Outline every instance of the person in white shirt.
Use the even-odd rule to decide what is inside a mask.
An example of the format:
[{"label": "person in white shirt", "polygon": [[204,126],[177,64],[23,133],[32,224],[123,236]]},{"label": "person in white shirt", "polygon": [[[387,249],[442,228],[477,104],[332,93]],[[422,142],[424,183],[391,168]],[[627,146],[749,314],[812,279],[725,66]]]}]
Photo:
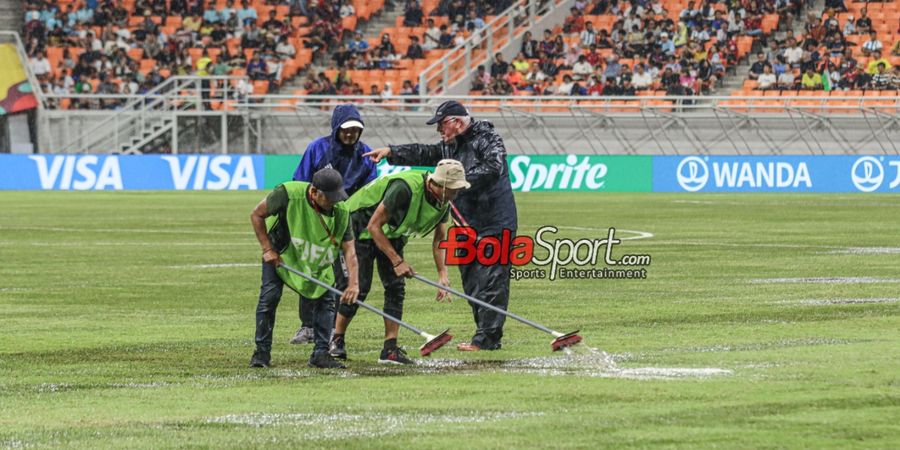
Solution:
[{"label": "person in white shirt", "polygon": [[556,91],[556,95],[571,95],[571,91],[575,84],[573,79],[570,75],[566,74],[563,78],[563,83],[559,85]]},{"label": "person in white shirt", "polygon": [[854,20],[855,20],[853,15],[848,15],[846,23],[844,27],[843,33],[844,37],[852,35],[857,34],[857,31]]},{"label": "person in white shirt", "polygon": [[650,88],[652,84],[653,80],[653,76],[649,72],[645,71],[644,66],[640,64],[636,64],[634,73],[632,75],[632,84],[636,90],[642,90]]},{"label": "person in white shirt", "polygon": [[593,71],[593,67],[586,59],[585,55],[580,55],[577,60],[572,69],[574,75],[576,79],[581,80],[586,80],[590,75]]},{"label": "person in white shirt", "polygon": [[864,56],[868,57],[872,55],[875,51],[881,51],[883,47],[882,43],[878,40],[876,31],[870,31],[870,39],[862,45],[862,52]]},{"label": "person in white shirt", "polygon": [[784,90],[789,90],[794,88],[795,77],[793,73],[793,69],[794,69],[792,65],[788,65],[787,69],[777,77],[777,88]]},{"label": "person in white shirt", "polygon": [[803,54],[803,50],[794,38],[791,38],[788,42],[788,47],[784,49],[783,53],[785,60],[788,64],[795,64],[799,63],[802,58]]},{"label": "person in white shirt", "polygon": [[46,52],[43,52],[35,58],[31,58],[29,62],[30,69],[34,75],[38,77],[42,77],[50,74],[52,69],[48,59],[47,60]]},{"label": "person in white shirt", "polygon": [[344,1],[341,7],[340,6],[339,14],[341,18],[347,17],[355,15],[355,10],[353,6],[348,1]]},{"label": "person in white shirt", "polygon": [[595,43],[597,33],[593,27],[593,23],[590,21],[585,22],[585,29],[581,32],[579,37],[582,48],[588,48]]},{"label": "person in white shirt", "polygon": [[767,90],[775,88],[777,80],[777,78],[773,72],[770,65],[766,65],[762,74],[761,73],[757,79],[758,83],[758,88],[762,90]]},{"label": "person in white shirt", "polygon": [[427,19],[427,29],[423,36],[423,41],[422,46],[424,50],[432,50],[438,48],[441,33],[439,28],[435,24],[434,19]]},{"label": "person in white shirt", "polygon": [[296,49],[288,40],[286,36],[281,36],[280,40],[275,49],[276,53],[283,58],[293,58],[296,53]]}]

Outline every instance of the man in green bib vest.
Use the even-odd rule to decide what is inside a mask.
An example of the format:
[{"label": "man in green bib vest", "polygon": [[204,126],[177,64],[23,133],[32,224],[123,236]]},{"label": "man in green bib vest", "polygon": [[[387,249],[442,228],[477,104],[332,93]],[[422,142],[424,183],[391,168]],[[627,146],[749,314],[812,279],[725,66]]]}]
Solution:
[{"label": "man in green bib vest", "polygon": [[[460,191],[469,187],[463,167],[458,161],[448,159],[439,161],[433,173],[411,170],[380,178],[362,188],[345,202],[351,213],[351,225],[356,236],[356,254],[359,266],[359,301],[365,301],[371,287],[374,266],[377,260],[379,276],[384,288],[384,312],[401,320],[405,289],[405,278],[416,273],[403,256],[403,249],[409,236],[423,237],[433,232],[433,253],[440,284],[450,286],[444,251],[437,245],[446,239],[449,214],[449,203]],[[329,348],[330,355],[346,360],[344,335],[358,307],[356,304],[342,303],[339,308],[333,336]],[[388,364],[412,364],[397,343],[399,324],[385,319],[385,343],[378,362]],[[437,301],[442,301],[450,295],[447,291],[438,291]]]},{"label": "man in green bib vest", "polygon": [[263,251],[262,278],[259,300],[256,311],[256,348],[250,363],[250,367],[268,367],[271,362],[271,349],[276,310],[285,284],[300,295],[302,300],[313,305],[315,344],[308,366],[324,368],[344,368],[343,364],[335,360],[328,352],[329,337],[334,323],[337,295],[281,267],[282,263],[307,274],[327,284],[335,284],[335,276],[332,265],[341,250],[349,273],[340,274],[347,278],[347,286],[339,300],[342,305],[353,305],[359,292],[353,230],[350,226],[350,212],[343,200],[347,198],[340,173],[333,169],[327,168],[314,173],[311,183],[290,181],[278,186],[256,206],[251,215],[253,228]]}]

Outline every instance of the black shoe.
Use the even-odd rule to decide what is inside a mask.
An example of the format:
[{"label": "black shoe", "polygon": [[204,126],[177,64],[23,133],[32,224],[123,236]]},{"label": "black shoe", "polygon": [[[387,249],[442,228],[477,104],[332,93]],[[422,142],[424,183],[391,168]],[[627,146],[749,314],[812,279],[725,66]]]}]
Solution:
[{"label": "black shoe", "polygon": [[343,337],[334,337],[329,344],[329,355],[335,358],[346,360],[347,358],[347,353],[345,349],[345,342]]},{"label": "black shoe", "polygon": [[253,355],[250,362],[250,368],[268,368],[270,365],[271,357],[270,353],[256,350]]},{"label": "black shoe", "polygon": [[322,352],[311,357],[308,363],[308,367],[324,368],[329,369],[346,369],[346,366],[333,358],[330,354]]},{"label": "black shoe", "polygon": [[403,365],[414,364],[414,362],[407,357],[405,351],[400,347],[393,347],[395,348],[382,350],[379,361],[377,362],[384,364],[390,364]]}]

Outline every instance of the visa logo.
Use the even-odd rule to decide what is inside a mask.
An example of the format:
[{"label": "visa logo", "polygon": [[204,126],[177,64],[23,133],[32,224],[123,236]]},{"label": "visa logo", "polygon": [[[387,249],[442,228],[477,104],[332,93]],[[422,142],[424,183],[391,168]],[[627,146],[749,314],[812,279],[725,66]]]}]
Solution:
[{"label": "visa logo", "polygon": [[61,155],[50,158],[46,156],[28,156],[31,160],[35,162],[40,182],[41,188],[45,190],[57,189],[64,190],[103,190],[108,189],[123,190],[121,171],[118,158],[114,156],[106,156],[100,166],[100,157],[93,155]]},{"label": "visa logo", "polygon": [[198,190],[220,190],[257,189],[257,184],[253,162],[253,158],[249,156],[199,156],[195,155],[186,157],[172,156],[161,156],[164,160],[168,162],[175,190],[185,190],[189,189]]}]

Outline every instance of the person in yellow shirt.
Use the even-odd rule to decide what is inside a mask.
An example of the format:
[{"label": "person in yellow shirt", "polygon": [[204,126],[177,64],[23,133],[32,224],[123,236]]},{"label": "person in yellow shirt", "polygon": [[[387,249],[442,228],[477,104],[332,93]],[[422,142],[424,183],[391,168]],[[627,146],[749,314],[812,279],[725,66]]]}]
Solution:
[{"label": "person in yellow shirt", "polygon": [[196,76],[209,76],[208,68],[212,62],[212,60],[208,53],[208,50],[204,47],[202,55],[198,60],[196,64]]},{"label": "person in yellow shirt", "polygon": [[517,71],[523,74],[527,73],[529,71],[530,65],[528,61],[525,57],[524,53],[520,52],[514,61],[513,59],[512,65],[515,69]]},{"label": "person in yellow shirt", "polygon": [[804,90],[819,90],[823,88],[823,83],[821,75],[818,73],[816,73],[813,67],[809,67],[805,73],[803,74],[801,83]]},{"label": "person in yellow shirt", "polygon": [[190,31],[194,33],[198,33],[202,24],[202,19],[197,15],[185,17],[182,24],[185,29]]},{"label": "person in yellow shirt", "polygon": [[878,68],[879,64],[884,64],[886,69],[888,72],[892,69],[892,65],[888,59],[883,57],[880,50],[873,53],[873,59],[868,63],[867,68],[867,74],[874,75],[878,73]]}]

